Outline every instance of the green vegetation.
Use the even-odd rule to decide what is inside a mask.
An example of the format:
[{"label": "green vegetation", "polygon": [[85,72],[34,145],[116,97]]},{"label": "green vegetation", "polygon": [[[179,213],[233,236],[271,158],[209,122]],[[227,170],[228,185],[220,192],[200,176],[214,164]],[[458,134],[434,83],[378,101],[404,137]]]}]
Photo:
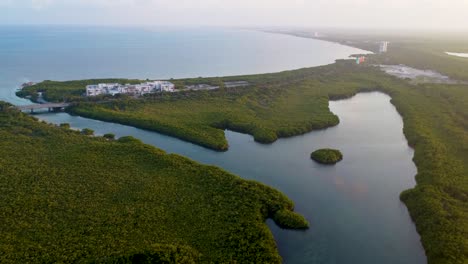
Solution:
[{"label": "green vegetation", "polygon": [[444,52],[452,50],[466,50],[466,44],[459,44],[459,47],[455,44],[439,43],[432,41],[417,43],[411,42],[397,41],[390,44],[388,52],[373,56],[369,63],[384,64],[403,64],[420,69],[431,69],[449,76],[454,79],[468,81],[468,59],[448,55]]},{"label": "green vegetation", "polygon": [[70,129],[70,124],[68,123],[62,123],[59,125],[61,128]]},{"label": "green vegetation", "polygon": [[468,87],[453,85],[421,85],[400,90],[392,95],[392,101],[403,116],[404,124],[404,132],[411,146],[415,148],[414,161],[419,171],[416,176],[417,186],[402,193],[401,199],[406,204],[420,234],[427,254],[429,263],[466,263],[468,259],[468,160],[468,110]]},{"label": "green vegetation", "polygon": [[[416,32],[399,32],[396,34],[389,32],[382,32],[381,34],[349,31],[347,32],[327,32],[323,39],[341,43],[363,49],[378,52],[378,42],[385,40],[390,42],[388,52],[371,56],[367,63],[382,64],[404,64],[414,68],[435,70],[448,76],[456,80],[461,80],[468,81],[468,59],[449,55],[444,52],[453,52],[468,53],[468,38],[466,34],[444,33],[439,33],[423,34]],[[302,36],[311,36],[311,33],[303,33]]]},{"label": "green vegetation", "polygon": [[[141,83],[141,80],[129,79],[91,79],[87,80],[81,80],[62,82],[47,80],[31,86],[29,86],[17,92],[18,97],[29,97],[32,101],[36,102],[38,98],[38,92],[42,92],[43,97],[46,101],[55,102],[71,101],[83,99],[82,95],[86,93],[86,85],[89,85],[99,83],[127,83],[134,84]],[[97,100],[101,100],[104,98],[102,97],[91,98]]]},{"label": "green vegetation", "polygon": [[335,164],[343,159],[343,155],[342,154],[339,150],[325,148],[327,149],[320,149],[315,151],[311,153],[311,159],[323,164]]},{"label": "green vegetation", "polygon": [[94,135],[94,130],[87,128],[85,128],[81,130],[81,132],[83,135],[87,135],[89,136]]},{"label": "green vegetation", "polygon": [[110,140],[114,140],[115,138],[115,134],[111,133],[107,133],[103,135],[103,137]]},{"label": "green vegetation", "polygon": [[280,209],[282,210],[277,210],[273,216],[275,223],[284,228],[302,229],[306,229],[309,228],[309,224],[306,219],[302,216],[295,213],[289,210],[288,210]]},{"label": "green vegetation", "polygon": [[172,263],[189,264],[194,264],[199,263],[202,259],[200,254],[196,251],[189,247],[166,245],[161,245],[157,244],[155,245],[151,245],[150,249],[144,251],[127,253],[126,255],[122,256],[117,256],[107,257],[93,261],[97,263],[116,264],[132,264],[136,263],[141,264],[150,264],[157,263],[168,264]]},{"label": "green vegetation", "polygon": [[[406,138],[415,151],[414,161],[418,169],[417,186],[402,193],[401,200],[406,204],[419,232],[430,264],[468,263],[468,110],[468,85],[411,84],[385,74],[367,64],[357,66],[353,62],[339,61],[334,65],[269,74],[221,78],[225,80],[232,78],[249,81],[254,87],[205,92],[189,92],[155,95],[139,99],[125,98],[96,103],[81,101],[70,108],[69,112],[93,118],[126,124],[167,134],[216,150],[226,150],[228,146],[222,130],[229,129],[253,135],[256,141],[272,143],[276,138],[297,135],[313,130],[338,124],[339,119],[328,110],[328,100],[350,97],[358,92],[375,90],[387,93],[392,97],[392,102],[403,117]],[[391,41],[389,53],[369,56],[369,62],[396,64],[403,63],[416,68],[430,68],[458,79],[468,80],[468,66],[465,59],[445,55],[442,51],[467,52],[460,43],[466,45],[467,41],[438,42],[433,40],[376,36],[373,41],[386,40]],[[360,39],[350,38],[346,44],[362,47],[375,47],[375,42],[359,35]],[[278,214],[271,214],[280,225],[288,226],[293,219],[283,220],[284,214],[275,209]],[[208,82],[202,79],[180,80],[180,82]],[[348,39],[337,36],[334,40],[344,42]]]},{"label": "green vegetation", "polygon": [[202,165],[181,156],[166,153],[130,137],[124,137],[114,141],[99,137],[83,136],[81,132],[46,124],[16,110],[6,103],[0,103],[0,226],[2,237],[0,241],[0,263],[148,263],[152,261],[159,263],[280,263],[281,259],[278,254],[273,236],[265,223],[267,217],[275,215],[277,211],[288,212],[286,219],[301,219],[292,211],[293,203],[281,193],[260,183],[244,180],[216,167]]},{"label": "green vegetation", "polygon": [[227,129],[252,135],[256,141],[264,143],[271,143],[281,137],[288,137],[335,125],[339,122],[338,118],[328,110],[328,97],[336,98],[351,95],[359,90],[374,89],[375,81],[367,77],[367,72],[378,70],[354,67],[350,62],[342,61],[336,65],[271,74],[236,77],[240,79],[247,80],[255,86],[246,88],[235,88],[206,92],[182,92],[170,94],[156,94],[137,99],[131,98],[108,100],[97,103],[82,101],[76,103],[66,111],[70,113],[96,119],[125,124],[170,135],[215,150],[224,151],[228,149],[228,143],[225,138],[223,130]]}]

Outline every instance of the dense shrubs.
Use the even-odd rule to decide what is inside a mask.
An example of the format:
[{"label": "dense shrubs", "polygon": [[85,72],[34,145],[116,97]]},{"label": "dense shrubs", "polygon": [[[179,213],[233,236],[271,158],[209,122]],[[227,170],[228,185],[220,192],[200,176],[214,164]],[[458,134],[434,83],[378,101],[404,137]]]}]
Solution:
[{"label": "dense shrubs", "polygon": [[115,134],[111,133],[107,133],[103,135],[103,137],[110,140],[114,140],[115,138]]},{"label": "dense shrubs", "polygon": [[117,141],[121,143],[135,143],[139,144],[143,142],[142,141],[132,136],[123,136],[125,137],[120,137]]},{"label": "dense shrubs", "polygon": [[61,123],[59,126],[62,128],[66,129],[70,129],[70,124],[68,123]]},{"label": "dense shrubs", "polygon": [[150,249],[139,252],[133,253],[128,253],[122,256],[115,256],[107,257],[100,259],[94,260],[91,262],[98,264],[148,264],[171,264],[175,263],[186,264],[193,264],[200,263],[201,259],[201,254],[195,250],[189,247],[185,246],[180,246],[166,245],[154,244],[156,245],[151,245]]},{"label": "dense shrubs", "polygon": [[282,209],[280,209],[274,213],[273,217],[272,217],[276,224],[279,226],[283,228],[303,229],[307,229],[309,228],[309,224],[306,219],[302,216],[288,210]]},{"label": "dense shrubs", "polygon": [[324,149],[320,149],[315,151],[311,153],[311,159],[315,160],[317,162],[324,164],[335,164],[343,159],[343,155],[342,154],[339,150],[326,148]]},{"label": "dense shrubs", "polygon": [[0,263],[237,263],[282,263],[274,239],[264,220],[278,210],[292,210],[294,204],[280,192],[257,182],[247,181],[215,167],[202,165],[181,156],[167,154],[132,137],[123,137],[117,140],[85,136],[79,131],[64,129],[37,121],[25,114],[17,111],[8,104],[0,102],[0,191],[0,228],[2,235],[0,242]]},{"label": "dense shrubs", "polygon": [[94,135],[94,130],[87,128],[85,128],[81,130],[81,132],[83,135],[87,135],[89,136]]},{"label": "dense shrubs", "polygon": [[[275,74],[246,76],[242,77],[258,86],[239,89],[226,89],[226,91],[198,92],[187,92],[168,94],[157,94],[138,99],[118,99],[99,104],[82,102],[67,109],[70,113],[96,119],[124,124],[150,130],[169,135],[215,150],[224,151],[228,149],[228,144],[222,130],[227,129],[252,135],[257,142],[266,143],[272,143],[280,137],[288,137],[303,134],[315,129],[319,129],[337,125],[339,120],[328,108],[328,91],[337,93],[345,91],[351,95],[360,88],[357,82],[351,81],[347,83],[345,89],[340,79],[344,76],[338,76],[336,80],[329,80],[329,90],[322,89],[323,83],[316,82],[313,78],[323,74],[333,74],[340,70],[347,74],[355,73],[355,78],[361,83],[371,85],[366,71],[352,66],[345,62],[341,62],[337,65]],[[268,88],[259,87],[269,84]]]},{"label": "dense shrubs", "polygon": [[268,130],[264,129],[257,129],[255,130],[254,130],[253,134],[255,141],[259,142],[260,143],[271,143],[276,141],[278,137],[276,133],[273,131]]},{"label": "dense shrubs", "polygon": [[468,90],[466,86],[458,85],[418,85],[405,90],[401,87],[393,96],[392,102],[403,116],[404,122],[404,132],[410,145],[415,148],[414,161],[418,169],[416,179],[418,184],[415,188],[403,192],[400,198],[406,204],[420,234],[429,263],[456,263],[462,264],[468,262],[468,212],[467,208],[468,198],[468,143],[466,111],[468,107]]}]

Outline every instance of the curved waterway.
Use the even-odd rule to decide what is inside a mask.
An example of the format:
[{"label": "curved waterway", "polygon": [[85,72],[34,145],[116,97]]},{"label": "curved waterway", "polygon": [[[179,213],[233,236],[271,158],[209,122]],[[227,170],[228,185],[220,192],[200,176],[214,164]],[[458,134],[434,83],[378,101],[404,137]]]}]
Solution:
[{"label": "curved waterway", "polygon": [[[330,110],[338,115],[341,121],[338,126],[290,138],[281,139],[271,145],[265,145],[254,142],[252,136],[226,131],[230,146],[229,151],[222,153],[213,151],[160,134],[127,126],[88,119],[63,113],[37,115],[41,119],[53,123],[70,123],[74,129],[91,128],[98,134],[111,132],[119,136],[131,135],[168,152],[180,154],[205,164],[215,165],[248,179],[256,180],[279,189],[286,194],[295,202],[297,211],[304,215],[311,222],[311,229],[304,231],[281,230],[271,220],[268,223],[277,241],[278,246],[285,263],[379,263],[384,264],[405,263],[412,264],[425,263],[426,259],[416,231],[405,206],[399,199],[399,194],[404,190],[414,186],[416,169],[412,161],[413,151],[408,145],[402,131],[403,124],[401,118],[390,101],[390,97],[381,93],[360,93],[350,99],[330,102]],[[309,158],[311,151],[324,147],[340,148],[344,156],[344,160],[334,166],[319,165]]]}]

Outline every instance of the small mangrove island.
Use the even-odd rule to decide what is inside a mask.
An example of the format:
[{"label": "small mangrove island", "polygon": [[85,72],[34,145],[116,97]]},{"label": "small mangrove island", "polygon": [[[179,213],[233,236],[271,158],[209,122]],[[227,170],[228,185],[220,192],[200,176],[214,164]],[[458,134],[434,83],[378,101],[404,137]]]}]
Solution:
[{"label": "small mangrove island", "polygon": [[339,150],[326,148],[324,149],[320,149],[315,151],[311,153],[311,159],[312,159],[317,162],[323,164],[328,164],[332,165],[335,164],[343,159],[343,155],[342,154]]}]

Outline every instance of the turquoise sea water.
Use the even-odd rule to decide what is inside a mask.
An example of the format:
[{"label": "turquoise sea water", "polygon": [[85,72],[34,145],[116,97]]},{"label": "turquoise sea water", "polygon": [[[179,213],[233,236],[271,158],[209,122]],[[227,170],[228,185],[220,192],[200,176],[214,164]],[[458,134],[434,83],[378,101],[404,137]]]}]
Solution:
[{"label": "turquoise sea water", "polygon": [[[132,135],[169,152],[181,154],[203,163],[217,165],[244,178],[257,180],[283,191],[295,202],[297,211],[305,215],[312,227],[306,231],[281,230],[268,220],[285,263],[417,263],[427,262],[418,235],[405,207],[399,200],[400,192],[413,186],[416,170],[411,160],[413,152],[408,146],[402,132],[402,120],[389,101],[389,97],[380,93],[365,93],[349,99],[330,103],[330,109],[341,118],[338,126],[287,139],[281,139],[269,146],[255,143],[251,136],[225,131],[231,148],[225,153],[216,152],[163,135],[126,126],[87,119],[62,113],[38,115],[42,119],[54,123],[68,122],[75,128],[92,128],[99,134],[111,132],[119,136]],[[14,89],[22,82],[49,79],[60,80],[105,77],[154,78],[213,76],[268,72],[332,63],[336,59],[363,51],[326,42],[288,36],[247,31],[212,29],[148,29],[33,27],[0,27],[0,99],[19,104],[29,102],[14,96]],[[335,166],[324,166],[309,160],[310,151],[323,147],[339,148],[344,153],[344,160]]]},{"label": "turquoise sea water", "polygon": [[57,26],[52,27],[0,26],[0,99],[19,103],[13,91],[21,83],[26,81],[61,80],[113,77],[150,79],[169,78],[220,76],[274,72],[333,63],[336,58],[347,58],[350,54],[363,52],[361,50],[327,42],[275,34],[271,34],[245,30],[193,29],[114,28],[64,27]]}]

